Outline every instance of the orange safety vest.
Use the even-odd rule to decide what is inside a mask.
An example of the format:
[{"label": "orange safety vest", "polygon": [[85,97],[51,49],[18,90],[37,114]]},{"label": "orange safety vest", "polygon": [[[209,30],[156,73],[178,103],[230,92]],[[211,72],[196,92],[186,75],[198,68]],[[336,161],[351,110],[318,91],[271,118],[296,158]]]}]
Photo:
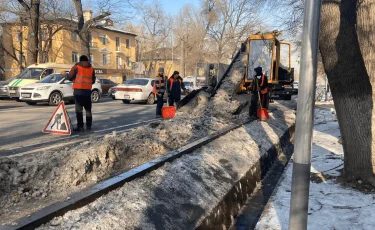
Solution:
[{"label": "orange safety vest", "polygon": [[[264,84],[264,80],[265,78],[264,73],[261,78],[262,81],[261,82],[260,86],[262,87]],[[261,94],[266,94],[268,92],[268,88],[264,88],[266,89],[261,90]]]},{"label": "orange safety vest", "polygon": [[79,65],[77,65],[78,72],[77,73],[76,77],[73,82],[73,87],[71,88],[76,89],[91,90],[92,88],[92,78],[94,71],[93,67],[85,68]]},{"label": "orange safety vest", "polygon": [[157,85],[155,80],[154,83],[152,93],[156,94],[154,95],[159,95],[159,93],[164,93],[164,87],[165,89],[164,83],[165,82],[161,80],[163,79],[159,76],[158,75],[158,80],[159,82],[158,87],[157,89]]},{"label": "orange safety vest", "polygon": [[[169,77],[170,83],[170,90],[171,92],[172,88],[175,78],[171,77],[170,79]],[[179,78],[180,85],[180,89],[182,92],[182,87],[181,89],[182,85],[182,82]]]}]

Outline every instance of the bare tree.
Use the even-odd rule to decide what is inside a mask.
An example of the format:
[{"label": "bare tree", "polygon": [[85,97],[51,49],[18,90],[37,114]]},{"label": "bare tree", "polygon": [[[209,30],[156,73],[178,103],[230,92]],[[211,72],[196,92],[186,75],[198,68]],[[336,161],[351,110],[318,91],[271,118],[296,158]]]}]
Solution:
[{"label": "bare tree", "polygon": [[260,9],[262,1],[258,0],[213,0],[213,12],[214,14],[212,23],[208,31],[209,36],[216,48],[215,58],[217,62],[228,62],[228,59],[231,59],[239,47],[241,42],[245,40],[247,36],[248,36],[255,31],[261,23],[257,18],[257,11]]},{"label": "bare tree", "polygon": [[152,72],[155,58],[157,54],[157,49],[162,47],[163,43],[165,42],[169,35],[171,28],[171,24],[172,20],[170,20],[163,10],[160,3],[155,1],[149,5],[139,4],[135,6],[140,16],[144,31],[140,36],[140,40],[141,40],[143,44],[144,51],[151,51],[150,64],[147,71]]},{"label": "bare tree", "polygon": [[174,35],[174,39],[179,43],[180,55],[180,71],[183,77],[189,74],[194,74],[197,62],[201,62],[204,61],[204,54],[203,49],[204,43],[208,28],[210,28],[206,26],[209,24],[209,19],[207,19],[207,12],[194,8],[192,4],[188,4],[180,11],[178,19],[176,23],[175,29],[173,31]]}]

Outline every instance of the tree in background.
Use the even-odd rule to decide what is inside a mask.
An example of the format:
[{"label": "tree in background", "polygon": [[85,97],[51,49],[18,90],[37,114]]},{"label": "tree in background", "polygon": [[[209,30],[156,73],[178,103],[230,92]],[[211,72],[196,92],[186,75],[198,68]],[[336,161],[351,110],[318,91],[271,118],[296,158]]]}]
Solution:
[{"label": "tree in background", "polygon": [[168,16],[166,14],[162,8],[161,4],[154,0],[151,4],[147,5],[142,2],[133,5],[139,14],[142,25],[142,29],[139,40],[141,42],[142,48],[144,52],[150,51],[151,54],[149,58],[150,63],[147,68],[147,71],[152,72],[154,68],[154,63],[155,59],[158,54],[158,49],[161,48],[166,41],[170,34],[171,29],[172,25],[171,24],[174,20]]},{"label": "tree in background", "polygon": [[213,7],[212,9],[211,22],[208,29],[208,35],[211,42],[211,49],[215,50],[214,54],[215,62],[228,63],[233,57],[239,48],[242,42],[246,40],[246,38],[257,30],[262,23],[258,18],[258,13],[264,1],[256,0],[212,0]]}]

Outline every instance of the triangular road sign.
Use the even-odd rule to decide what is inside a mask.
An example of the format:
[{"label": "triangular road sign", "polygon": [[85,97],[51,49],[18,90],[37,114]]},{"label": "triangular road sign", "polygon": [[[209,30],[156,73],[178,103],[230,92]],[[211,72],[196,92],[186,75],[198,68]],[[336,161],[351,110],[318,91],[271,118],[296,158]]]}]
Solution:
[{"label": "triangular road sign", "polygon": [[71,126],[68,117],[65,107],[65,105],[63,101],[61,101],[54,112],[52,116],[45,127],[42,132],[45,133],[50,133],[64,135],[71,135]]}]

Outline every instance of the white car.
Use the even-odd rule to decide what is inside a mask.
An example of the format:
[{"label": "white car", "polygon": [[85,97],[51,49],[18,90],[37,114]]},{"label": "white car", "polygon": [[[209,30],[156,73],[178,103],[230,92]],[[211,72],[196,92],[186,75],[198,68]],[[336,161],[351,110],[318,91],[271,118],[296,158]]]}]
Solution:
[{"label": "white car", "polygon": [[[72,82],[68,80],[65,80],[65,75],[55,73],[50,75],[49,75],[41,80],[39,82],[21,87],[20,92],[20,100],[25,102],[30,105],[34,105],[40,102],[47,102],[51,105],[58,105],[62,100],[67,101],[74,101],[73,91],[72,86]],[[100,81],[97,78],[96,83],[92,85],[92,89],[91,98],[94,103],[98,102],[101,96],[102,92]]]},{"label": "white car", "polygon": [[154,103],[157,99],[153,93],[152,94],[153,86],[153,85],[156,80],[157,79],[149,78],[136,78],[138,79],[134,79],[128,80],[122,84],[116,86],[115,91],[113,94],[114,98],[114,99],[121,100],[126,104],[131,102],[132,101],[144,101],[148,104],[154,104]]}]

